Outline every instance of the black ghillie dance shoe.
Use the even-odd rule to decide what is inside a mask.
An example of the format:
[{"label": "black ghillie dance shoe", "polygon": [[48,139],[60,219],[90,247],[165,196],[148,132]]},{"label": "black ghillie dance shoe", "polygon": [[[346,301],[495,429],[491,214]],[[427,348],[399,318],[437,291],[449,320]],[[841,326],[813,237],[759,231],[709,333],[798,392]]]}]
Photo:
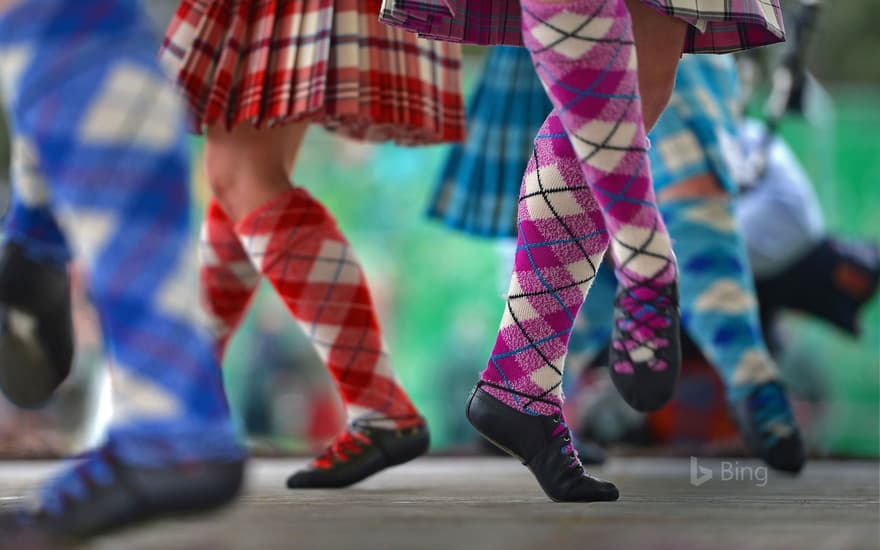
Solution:
[{"label": "black ghillie dance shoe", "polygon": [[51,482],[43,489],[39,505],[35,510],[13,510],[0,513],[0,548],[42,548],[81,542],[85,538],[128,526],[143,521],[211,510],[228,503],[239,493],[243,480],[244,458],[227,460],[193,461],[157,467],[134,466],[122,463],[113,452],[110,444],[79,457],[75,465]]},{"label": "black ghillie dance shoe", "polygon": [[613,484],[591,476],[586,473],[573,445],[570,431],[561,415],[547,416],[522,413],[506,405],[481,388],[487,383],[480,381],[473,391],[468,401],[466,414],[469,421],[483,437],[527,466],[535,477],[548,497],[557,502],[588,502],[617,500],[619,496],[618,490]]},{"label": "black ghillie dance shoe", "polygon": [[403,428],[391,429],[372,427],[366,422],[354,422],[319,456],[314,459],[307,468],[296,472],[287,479],[287,487],[292,489],[323,488],[338,488],[350,486],[384,469],[410,461],[424,454],[429,448],[430,438],[427,426],[423,420],[416,425]]},{"label": "black ghillie dance shoe", "polygon": [[770,466],[775,469],[792,473],[799,473],[806,462],[804,446],[796,421],[792,413],[784,388],[778,382],[772,381],[758,385],[744,398],[733,404],[734,415],[746,442],[752,453],[760,457]]},{"label": "black ghillie dance shoe", "polygon": [[653,278],[646,281],[633,281],[630,287],[619,286],[616,296],[611,345],[609,349],[609,364],[612,381],[626,402],[636,410],[644,412],[655,411],[667,403],[674,395],[681,368],[679,301],[676,281],[660,285]]},{"label": "black ghillie dance shoe", "polygon": [[66,270],[30,259],[19,246],[13,243],[6,243],[0,251],[0,389],[12,403],[23,408],[35,408],[44,404],[68,375],[72,367],[74,345],[69,280]]}]

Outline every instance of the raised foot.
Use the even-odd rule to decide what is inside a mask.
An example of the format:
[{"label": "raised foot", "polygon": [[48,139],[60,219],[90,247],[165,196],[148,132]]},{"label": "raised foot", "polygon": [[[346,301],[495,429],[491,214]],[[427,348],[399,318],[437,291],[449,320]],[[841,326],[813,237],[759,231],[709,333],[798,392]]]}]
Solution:
[{"label": "raised foot", "polygon": [[779,382],[772,381],[758,385],[744,398],[733,404],[734,415],[747,444],[753,454],[760,457],[771,467],[778,470],[796,474],[800,472],[805,465],[806,457],[804,446],[797,423],[792,413],[785,390]]},{"label": "raised foot", "polygon": [[0,389],[12,403],[23,408],[37,408],[45,404],[70,372],[73,358],[73,335],[69,277],[65,269],[35,261],[27,256],[22,248],[10,241],[0,248]]},{"label": "raised foot", "polygon": [[230,460],[194,461],[172,466],[144,467],[122,464],[105,447],[87,455],[45,488],[38,508],[34,510],[9,510],[0,514],[0,548],[38,548],[77,543],[85,538],[126,527],[143,521],[209,511],[229,503],[239,492],[243,482],[245,460],[241,459]]},{"label": "raised foot", "polygon": [[611,379],[625,401],[636,410],[646,412],[658,410],[674,396],[681,368],[680,327],[677,286],[675,282],[657,286],[649,282],[644,282],[633,288],[619,287],[615,301],[614,321],[609,356]]},{"label": "raised foot", "polygon": [[484,390],[481,381],[471,394],[467,404],[467,419],[483,437],[527,466],[549,498],[557,502],[582,502],[613,501],[618,499],[619,493],[615,485],[587,474],[572,444],[571,433],[561,415],[549,416],[525,414],[507,406]]}]

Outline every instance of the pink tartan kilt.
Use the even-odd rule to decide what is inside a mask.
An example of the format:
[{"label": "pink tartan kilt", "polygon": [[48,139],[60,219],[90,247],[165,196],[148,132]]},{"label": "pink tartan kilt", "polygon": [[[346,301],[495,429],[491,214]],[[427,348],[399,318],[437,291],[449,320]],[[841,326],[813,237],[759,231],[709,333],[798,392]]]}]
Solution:
[{"label": "pink tartan kilt", "polygon": [[407,145],[459,141],[464,137],[464,116],[460,79],[460,49],[459,45],[425,40],[399,29],[391,28],[377,21],[382,0],[183,0],[169,27],[160,52],[161,63],[175,76],[189,107],[193,131],[202,132],[208,125],[223,124],[229,128],[246,122],[260,128],[308,118],[350,137],[373,141],[393,140]]},{"label": "pink tartan kilt", "polygon": [[[492,44],[522,46],[521,23],[521,9],[519,0],[383,0],[381,19],[385,24],[404,28],[423,37],[454,42],[488,45]],[[694,0],[640,0],[645,4],[663,13],[682,19],[690,24],[684,51],[692,53],[726,53],[781,42],[785,35],[780,0],[700,0],[699,8]]]}]

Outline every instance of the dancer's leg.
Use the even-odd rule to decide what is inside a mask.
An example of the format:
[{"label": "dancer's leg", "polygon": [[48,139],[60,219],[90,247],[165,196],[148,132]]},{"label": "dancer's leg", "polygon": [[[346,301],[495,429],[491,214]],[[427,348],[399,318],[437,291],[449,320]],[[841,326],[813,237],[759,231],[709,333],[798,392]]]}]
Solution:
[{"label": "dancer's leg", "polygon": [[[559,3],[523,0],[523,35],[536,67],[577,154],[586,179],[602,208],[620,283],[611,357],[615,381],[626,399],[636,408],[647,410],[658,408],[672,396],[680,365],[675,261],[666,229],[656,207],[651,182],[641,102],[635,39],[625,0],[577,0]],[[645,85],[652,89],[652,117],[667,100],[672,80],[655,92],[662,75],[674,73],[674,63],[665,62],[662,70],[646,71]],[[639,11],[640,37],[656,37],[651,25],[654,15]],[[684,28],[675,23],[669,25],[672,43],[684,44]],[[666,60],[669,46],[660,53],[645,53],[653,59]]]},{"label": "dancer's leg", "polygon": [[[727,194],[713,194],[706,196],[694,196],[661,203],[661,209],[669,231],[676,243],[681,269],[681,302],[683,325],[718,373],[727,391],[727,397],[732,406],[749,447],[773,467],[790,471],[799,471],[804,464],[804,453],[799,431],[773,361],[769,354],[762,335],[755,289],[742,238],[734,216],[732,199]],[[715,179],[706,173],[683,183],[696,188],[700,179]],[[677,193],[680,197],[684,188],[679,188]]]},{"label": "dancer's leg", "polygon": [[208,336],[197,316],[194,242],[190,239],[187,153],[176,96],[155,62],[152,34],[135,5],[122,0],[96,0],[85,7],[60,0],[26,1],[0,19],[0,67],[16,135],[40,176],[27,182],[39,186],[65,235],[88,269],[91,296],[99,315],[108,352],[114,365],[113,414],[110,437],[104,446],[44,488],[38,515],[18,527],[61,535],[86,535],[159,514],[210,507],[228,501],[241,487],[243,452],[232,430],[219,372]]},{"label": "dancer's leg", "polygon": [[260,281],[261,276],[251,261],[234,231],[234,225],[215,199],[211,199],[202,224],[199,250],[200,272],[200,281],[204,306],[210,318],[212,330],[217,343],[218,358],[221,362],[227,345],[235,330],[243,318]]},{"label": "dancer's leg", "polygon": [[[408,460],[427,449],[427,433],[422,418],[395,377],[363,270],[331,214],[303,188],[291,187],[289,176],[306,124],[293,124],[261,131],[243,124],[230,131],[213,126],[209,131],[206,155],[209,181],[231,224],[221,231],[207,232],[208,238],[223,237],[223,242],[215,242],[233,262],[240,262],[244,251],[261,274],[266,277],[306,332],[336,382],[353,425],[327,452],[314,462],[311,469],[287,480],[290,487],[347,485],[396,462]],[[234,307],[246,307],[248,290],[237,283],[230,293],[209,291],[212,312],[222,311],[229,324],[238,314]],[[385,438],[400,442],[402,446],[380,461],[369,463],[369,453],[382,447]],[[240,249],[230,242],[233,232],[240,244]]]},{"label": "dancer's leg", "polygon": [[600,209],[584,180],[577,159],[555,112],[547,120],[536,137],[535,148],[523,179],[518,216],[518,239],[513,274],[500,330],[488,365],[481,378],[487,385],[486,391],[513,408],[528,414],[555,415],[562,411],[562,375],[571,329],[608,245],[608,239]]},{"label": "dancer's leg", "polygon": [[523,179],[518,214],[518,241],[513,275],[500,330],[489,363],[468,403],[467,416],[475,428],[488,439],[528,465],[547,494],[555,500],[568,501],[615,500],[619,494],[614,486],[586,475],[571,444],[571,435],[562,416],[562,375],[571,329],[608,245],[608,238],[599,206],[585,182],[577,158],[558,118],[552,113],[537,135],[534,152]]},{"label": "dancer's leg", "polygon": [[633,36],[638,54],[637,61],[639,92],[645,129],[650,132],[669,102],[674,88],[676,70],[683,51],[688,24],[683,20],[663,14],[648,6],[641,0],[625,0],[632,22]]}]

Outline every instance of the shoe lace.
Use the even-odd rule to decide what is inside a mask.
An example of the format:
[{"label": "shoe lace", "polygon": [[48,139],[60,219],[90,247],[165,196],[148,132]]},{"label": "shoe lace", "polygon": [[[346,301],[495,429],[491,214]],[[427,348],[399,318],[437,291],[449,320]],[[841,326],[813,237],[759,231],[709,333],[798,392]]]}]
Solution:
[{"label": "shoe lace", "polygon": [[312,463],[314,467],[324,469],[329,468],[339,462],[346,462],[352,457],[361,454],[364,448],[372,443],[371,439],[363,432],[354,427],[348,429],[337,437],[332,444],[327,447],[324,452],[314,459]]},{"label": "shoe lace", "polygon": [[557,425],[552,435],[554,438],[561,436],[562,444],[560,448],[560,454],[566,455],[569,460],[568,467],[578,469],[582,474],[584,470],[576,449],[570,429],[566,421],[561,414],[555,414],[552,418]]},{"label": "shoe lace", "polygon": [[40,495],[40,512],[55,517],[62,515],[70,506],[86,501],[96,488],[110,485],[115,480],[116,476],[114,467],[115,459],[107,447],[103,446],[75,456],[69,460],[74,463],[50,481],[43,488]]},{"label": "shoe lace", "polygon": [[795,422],[787,399],[781,387],[774,383],[767,383],[758,387],[749,398],[748,406],[751,412],[751,424],[765,445],[773,445],[782,437],[789,435],[794,428]]},{"label": "shoe lace", "polygon": [[669,340],[660,336],[657,331],[670,327],[673,321],[672,310],[676,304],[673,294],[673,285],[658,283],[657,278],[667,270],[662,269],[654,277],[644,280],[639,280],[625,275],[631,284],[623,285],[617,296],[617,308],[623,315],[617,319],[616,325],[620,336],[613,344],[616,350],[627,355],[635,348],[645,347],[651,350],[653,357],[649,362],[653,366],[658,366],[662,360],[657,358],[656,352],[670,345]]}]

